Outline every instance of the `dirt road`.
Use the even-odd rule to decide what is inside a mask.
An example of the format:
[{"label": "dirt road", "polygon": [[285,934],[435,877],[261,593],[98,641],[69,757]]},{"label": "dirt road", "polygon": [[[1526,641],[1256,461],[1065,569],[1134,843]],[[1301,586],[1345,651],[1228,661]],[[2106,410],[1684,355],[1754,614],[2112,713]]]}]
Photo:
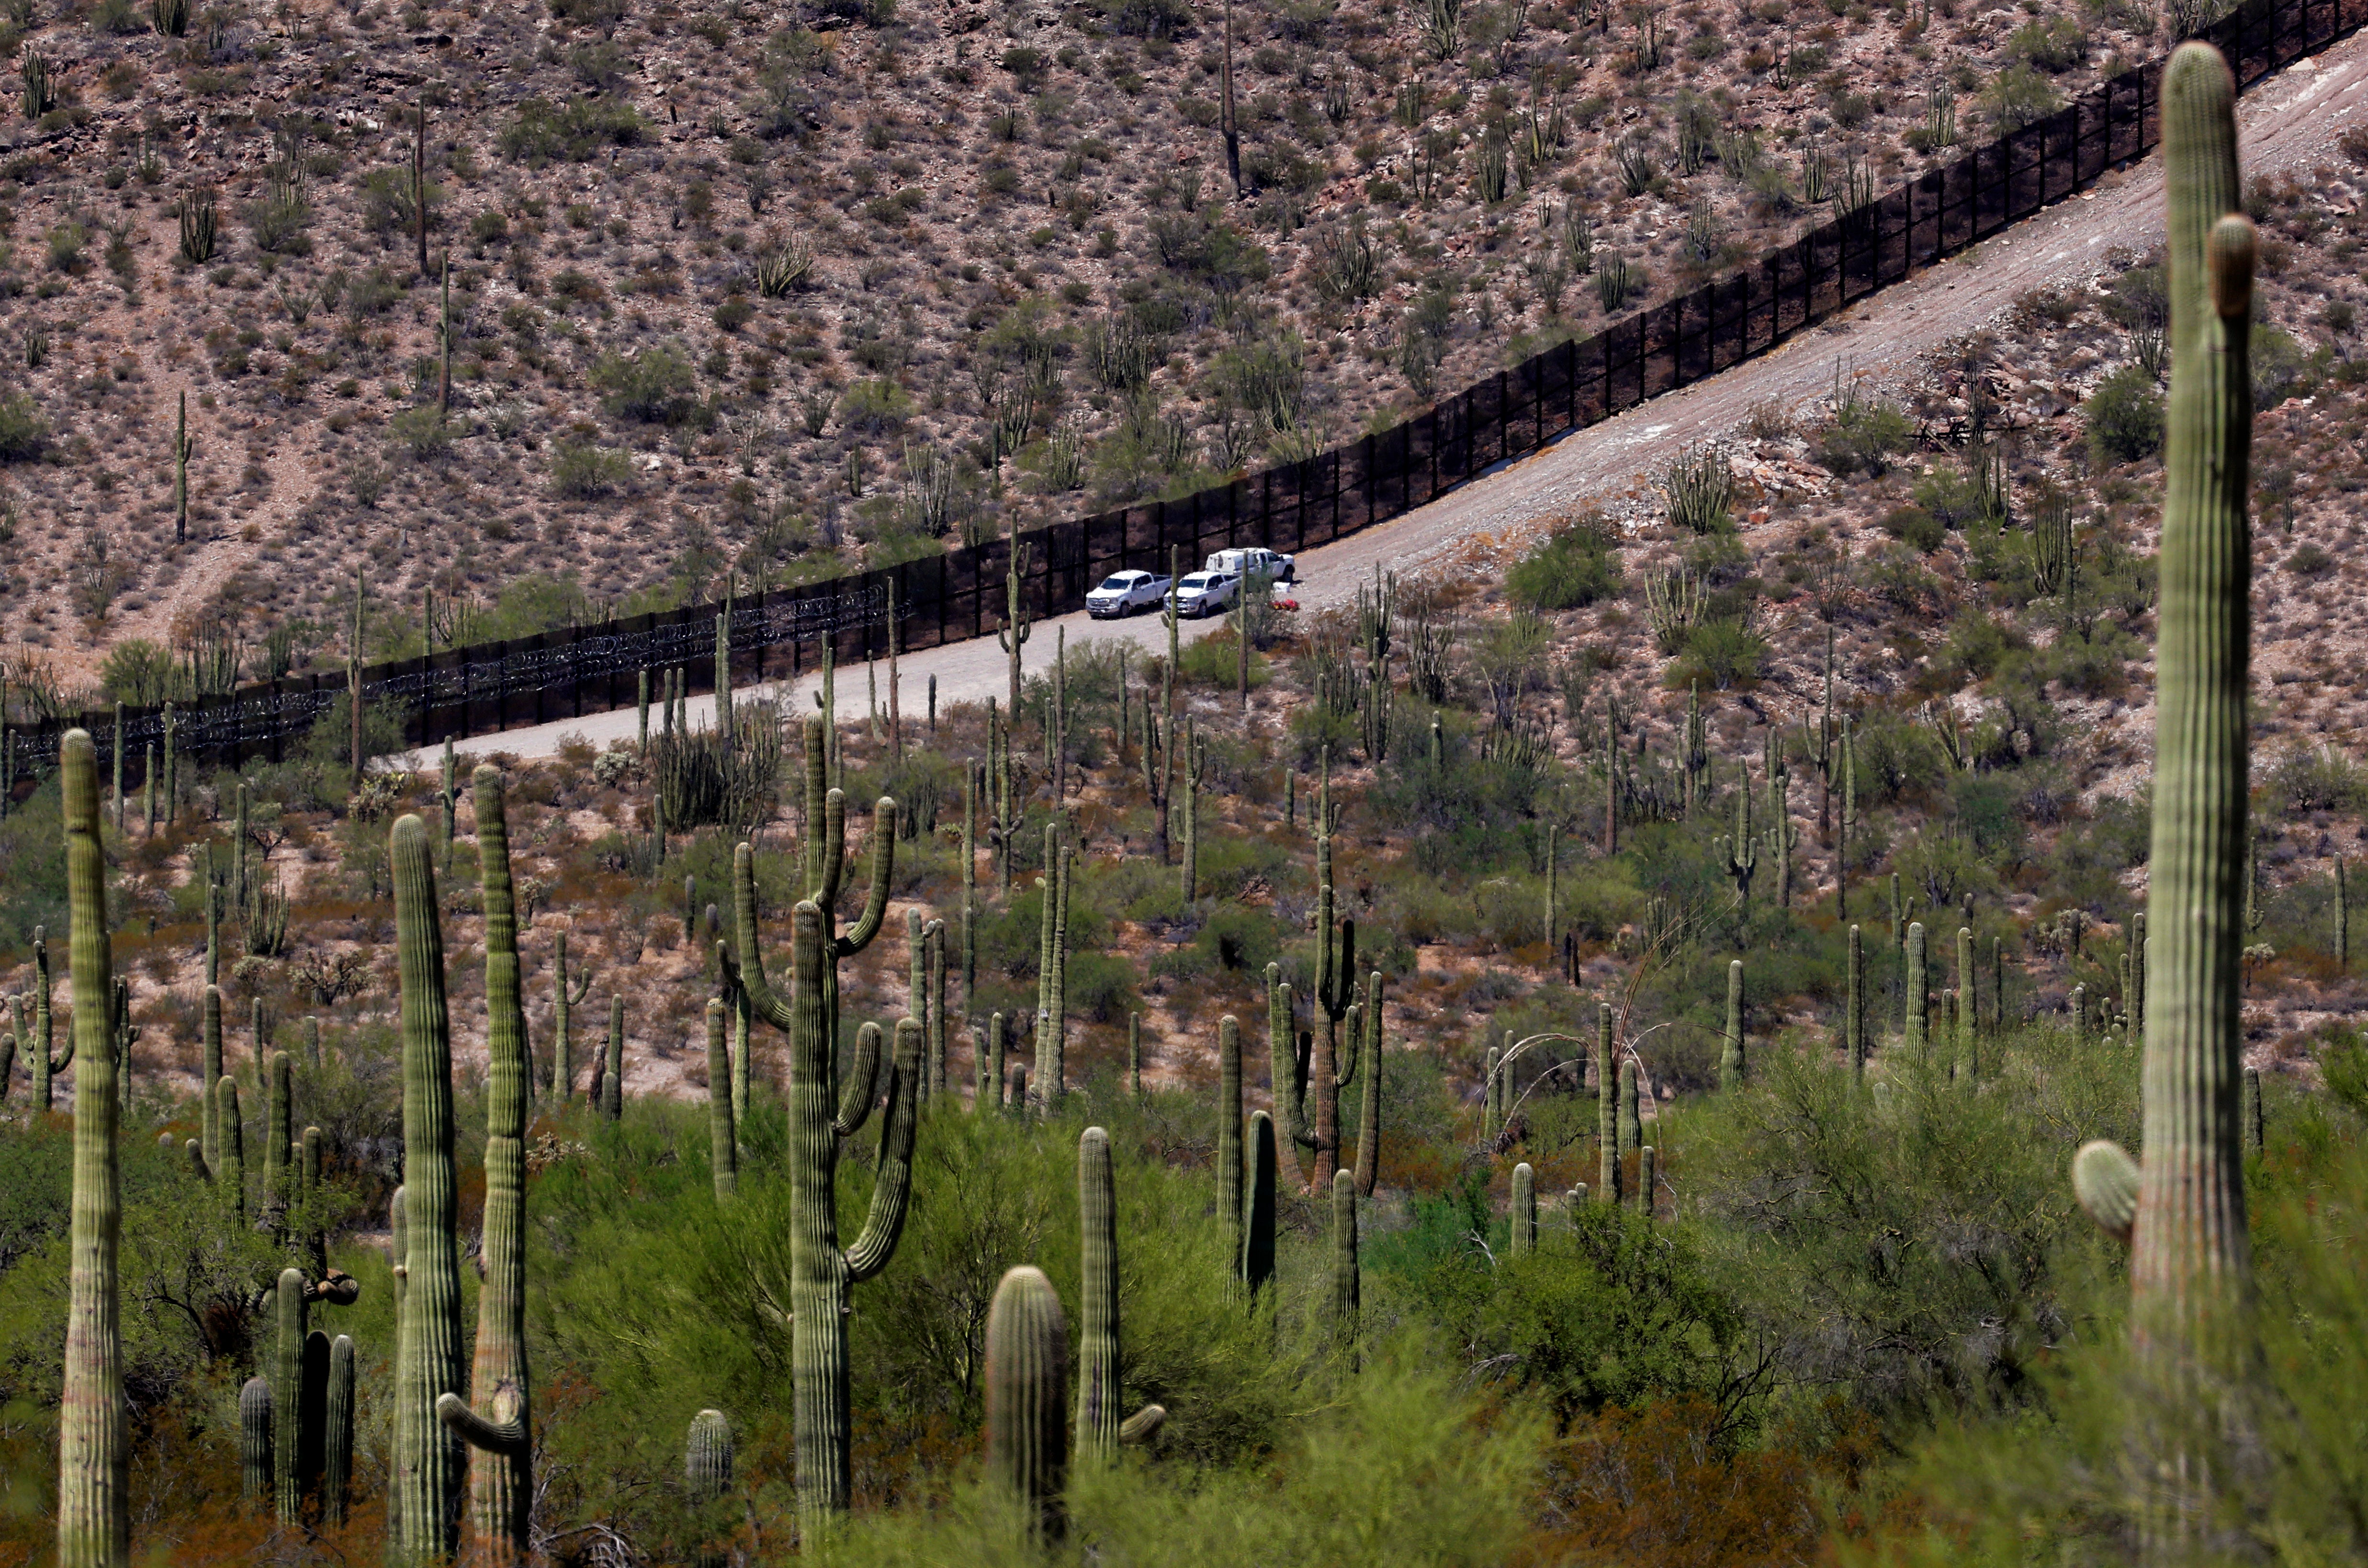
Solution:
[{"label": "dirt road", "polygon": [[[1921,357],[2001,315],[2025,290],[2088,278],[2114,244],[2141,250],[2162,232],[2162,175],[2159,153],[1975,247],[1861,301],[1841,315],[1713,379],[1676,391],[1485,474],[1415,512],[1300,557],[1298,601],[1310,611],[1348,602],[1378,565],[1405,575],[1439,563],[1457,548],[1510,533],[1558,511],[1645,492],[1656,472],[1685,445],[1740,429],[1753,406],[1770,401],[1793,410],[1829,393],[1838,356],[1859,376],[1887,385],[1912,381]],[[2335,138],[2368,116],[2368,34],[2357,34],[2256,85],[2237,105],[2244,165],[2249,176],[2336,159]],[[978,701],[1007,689],[1007,658],[992,637],[910,655],[901,662],[905,708],[917,712],[929,676],[936,676],[940,703]],[[599,744],[633,733],[637,714],[631,709],[461,742],[461,752],[549,756],[564,733],[579,733]],[[1156,617],[1104,624],[1078,613],[1037,627],[1024,652],[1027,669],[1039,670],[1053,659],[1057,625],[1073,646],[1123,637],[1145,648],[1164,647],[1166,632]],[[838,682],[841,717],[863,717],[869,701],[861,671],[848,670]],[[712,717],[712,699],[698,699],[691,715]],[[1217,623],[1188,624],[1188,641]],[[803,706],[811,680],[794,694]]]}]

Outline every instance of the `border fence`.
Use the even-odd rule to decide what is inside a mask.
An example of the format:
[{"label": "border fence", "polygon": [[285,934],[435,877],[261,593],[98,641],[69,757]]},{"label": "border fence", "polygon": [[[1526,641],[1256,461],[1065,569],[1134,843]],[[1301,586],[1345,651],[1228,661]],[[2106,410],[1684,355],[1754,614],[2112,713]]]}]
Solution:
[{"label": "border fence", "polygon": [[[1171,550],[1194,565],[1212,550],[1253,545],[1294,551],[1333,541],[1412,510],[1495,465],[1753,357],[1917,269],[1982,240],[2150,151],[2159,141],[2159,81],[2167,55],[2102,82],[2055,114],[1981,145],[1722,278],[1493,375],[1397,426],[1322,453],[1185,495],[1044,526],[1020,534],[1022,605],[1032,619],[1074,612],[1102,576],[1128,565],[1163,567]],[[734,681],[794,676],[818,665],[825,638],[841,661],[883,653],[892,614],[904,653],[975,638],[1004,628],[1011,540],[1000,540],[825,582],[372,665],[357,672],[361,701],[402,712],[405,743],[415,747],[612,710],[636,701],[639,671],[682,667],[690,691],[712,689],[717,617],[727,615]],[[175,710],[175,748],[224,767],[283,756],[352,698],[347,671],[254,684]],[[2241,90],[2368,22],[2368,0],[2250,0],[2199,34],[2226,53]],[[62,732],[76,722],[109,744],[115,715],[97,711],[17,732],[15,755],[21,772],[51,765]],[[165,739],[162,709],[124,713],[124,770],[136,779],[147,747]]]}]

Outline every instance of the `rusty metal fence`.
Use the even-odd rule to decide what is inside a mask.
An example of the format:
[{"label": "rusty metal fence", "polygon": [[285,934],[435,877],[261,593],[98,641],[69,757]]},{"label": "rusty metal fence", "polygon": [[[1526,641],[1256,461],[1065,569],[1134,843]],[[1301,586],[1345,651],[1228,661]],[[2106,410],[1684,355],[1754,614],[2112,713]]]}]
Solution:
[{"label": "rusty metal fence", "polygon": [[[1995,233],[2153,149],[2159,138],[2160,58],[2101,83],[2052,116],[1980,146],[1726,276],[1481,381],[1400,425],[1299,462],[1263,471],[1184,496],[1051,524],[1021,534],[1023,605],[1034,618],[1074,612],[1102,576],[1128,565],[1163,569],[1172,550],[1190,565],[1216,549],[1253,545],[1294,551],[1327,543],[1406,512],[1502,462],[1751,357],[1918,268]],[[639,671],[682,667],[691,690],[711,689],[718,616],[728,615],[734,682],[796,676],[818,665],[825,638],[843,661],[883,653],[892,612],[905,653],[979,637],[1005,625],[1010,542],[1000,540],[837,579],[370,666],[359,673],[362,701],[401,712],[406,743],[418,746],[616,709],[636,701]],[[185,755],[233,767],[255,758],[279,759],[350,699],[347,674],[335,671],[245,687],[176,710],[174,745]],[[2368,0],[2250,0],[2203,34],[2226,52],[2242,89],[2368,22]],[[111,742],[113,713],[94,713],[18,733],[17,767],[43,768],[72,722]],[[147,746],[164,741],[163,711],[143,709],[125,714],[126,770],[136,777]]]}]

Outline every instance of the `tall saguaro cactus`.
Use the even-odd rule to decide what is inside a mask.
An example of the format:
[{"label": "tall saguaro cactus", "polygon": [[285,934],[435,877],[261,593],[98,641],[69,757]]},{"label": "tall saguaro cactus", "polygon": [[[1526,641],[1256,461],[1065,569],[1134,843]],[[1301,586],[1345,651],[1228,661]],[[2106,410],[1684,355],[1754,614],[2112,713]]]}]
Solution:
[{"label": "tall saguaro cactus", "polygon": [[304,1478],[302,1471],[302,1362],[306,1326],[306,1283],[302,1271],[291,1267],[281,1270],[275,1291],[276,1328],[271,1381],[271,1439],[273,1490],[277,1516],[284,1525],[297,1522],[302,1513]]},{"label": "tall saguaro cactus", "polygon": [[1730,1092],[1742,1086],[1746,1076],[1746,1060],[1743,1031],[1744,1009],[1744,965],[1741,960],[1732,960],[1727,970],[1726,1007],[1725,1032],[1719,1067],[1720,1087]]},{"label": "tall saguaro cactus", "polygon": [[[52,982],[44,929],[36,926],[33,944],[33,960],[35,972],[33,1033],[26,1039],[32,1083],[32,1108],[44,1114],[52,1108],[54,1078],[71,1065],[77,1051],[80,1029],[70,1035],[63,1054],[53,1054]],[[20,1035],[24,1033],[21,1016],[18,1022]]]},{"label": "tall saguaro cactus", "polygon": [[1903,1046],[1909,1060],[1922,1062],[1929,1048],[1929,1020],[1930,989],[1926,928],[1921,922],[1911,922],[1907,928],[1904,970],[1904,1016]]},{"label": "tall saguaro cactus", "polygon": [[1082,1265],[1076,1449],[1080,1459],[1099,1463],[1114,1459],[1120,1443],[1145,1438],[1165,1420],[1165,1408],[1152,1403],[1127,1419],[1121,1419],[1119,1271],[1115,1189],[1109,1137],[1105,1130],[1092,1126],[1080,1136],[1078,1184]]},{"label": "tall saguaro cactus", "polygon": [[[2175,1446],[2157,1460],[2179,1494],[2146,1521],[2147,1557],[2165,1562],[2187,1556],[2212,1483],[2207,1460],[2178,1449],[2188,1434],[2164,1415],[2188,1420],[2240,1366],[2250,1262],[2242,1178],[2240,980],[2246,867],[2250,550],[2246,501],[2250,419],[2248,349],[2255,233],[2239,207],[2233,78],[2216,49],[2190,40],[2171,56],[2162,85],[2172,350],[2163,520],[2149,906],[2160,916],[2144,1008],[2143,1165],[2108,1142],[2086,1145],[2075,1164],[2076,1187],[2093,1217],[2131,1238],[2134,1343],[2167,1408],[2138,1415],[2144,1442]],[[2132,1194],[2124,1226],[2105,1199],[2117,1189]]]},{"label": "tall saguaro cactus", "polygon": [[1063,1528],[1062,1496],[1067,1475],[1067,1335],[1057,1295],[1042,1271],[1025,1265],[1007,1271],[992,1301],[985,1331],[986,1470],[989,1480],[1024,1510],[1031,1532],[1058,1537]]},{"label": "tall saguaro cactus", "polygon": [[1238,1020],[1229,1013],[1220,1017],[1218,1048],[1219,1075],[1216,1168],[1219,1214],[1226,1233],[1228,1278],[1235,1285],[1242,1283],[1244,1206],[1243,1095],[1242,1062]]},{"label": "tall saguaro cactus", "polygon": [[[892,864],[897,805],[882,796],[873,816],[874,881],[865,913],[853,933],[833,937],[828,903],[836,899],[843,857],[843,799],[832,790],[821,814],[825,841],[809,859],[821,861],[820,897],[799,902],[793,912],[789,998],[779,997],[767,980],[758,943],[752,848],[744,842],[735,852],[736,971],[755,1014],[790,1036],[790,1172],[791,1187],[793,1415],[801,1512],[813,1526],[846,1511],[851,1495],[851,1400],[847,1331],[849,1289],[884,1270],[894,1254],[907,1210],[922,1032],[916,1019],[897,1022],[877,1179],[863,1230],[851,1248],[839,1246],[835,1173],[842,1147],[871,1117],[881,1033],[876,1024],[863,1026],[842,1095],[836,1032],[837,960],[867,946],[881,926]],[[819,758],[821,739],[809,720],[809,757]],[[819,781],[810,760],[810,785]]]},{"label": "tall saguaro cactus", "polygon": [[465,1465],[464,1445],[438,1420],[436,1403],[462,1384],[450,1042],[440,926],[428,828],[416,814],[404,814],[390,829],[390,852],[395,896],[401,1003],[404,1158],[402,1294],[395,1375],[391,1490],[390,1561],[397,1564],[437,1562],[453,1555],[457,1541]]},{"label": "tall saguaro cactus", "polygon": [[481,1255],[485,1283],[480,1296],[470,1401],[446,1392],[435,1401],[438,1419],[469,1446],[470,1515],[474,1560],[489,1564],[517,1563],[530,1551],[528,1530],[532,1494],[529,1365],[526,1353],[524,1135],[527,1124],[528,1063],[515,906],[500,772],[490,765],[477,767],[472,779],[484,909],[488,1068],[484,1202]]},{"label": "tall saguaro cactus", "polygon": [[587,999],[593,978],[587,971],[578,983],[571,983],[568,966],[567,932],[563,930],[554,933],[552,952],[554,1030],[551,1072],[552,1099],[563,1108],[573,1102],[574,1076],[572,1044],[572,1010]]},{"label": "tall saguaro cactus", "polygon": [[1622,1066],[1615,1060],[1613,1014],[1610,1004],[1599,1003],[1596,1064],[1599,1107],[1599,1171],[1598,1190],[1600,1201],[1617,1207],[1622,1201],[1622,1171],[1621,1162],[1617,1111],[1616,1078]]},{"label": "tall saguaro cactus", "polygon": [[1377,971],[1369,973],[1362,1015],[1360,1119],[1360,1135],[1354,1170],[1355,1186],[1361,1196],[1372,1197],[1377,1184],[1381,1135],[1381,1083],[1383,1047],[1383,975]]},{"label": "tall saguaro cactus", "polygon": [[[95,743],[87,732],[75,728],[61,743],[62,801],[67,881],[75,1050],[82,1062],[75,1073],[68,1310],[60,1424],[58,1560],[63,1568],[122,1568],[129,1561],[130,1528],[118,1263],[121,1213],[114,1057],[108,1039],[111,968]],[[35,1040],[35,1051],[46,1053],[47,1040]]]},{"label": "tall saguaro cactus", "polygon": [[1331,833],[1319,815],[1317,845],[1318,885],[1315,1000],[1326,1025],[1315,1045],[1307,1072],[1313,1104],[1305,1131],[1293,1130],[1297,1141],[1313,1153],[1310,1191],[1328,1190],[1340,1151],[1339,1097],[1355,1081],[1359,1069],[1357,1043],[1352,1038],[1346,1071],[1341,1071],[1341,1025],[1357,998],[1355,925],[1353,918],[1340,918],[1335,926],[1336,897],[1332,871]]}]

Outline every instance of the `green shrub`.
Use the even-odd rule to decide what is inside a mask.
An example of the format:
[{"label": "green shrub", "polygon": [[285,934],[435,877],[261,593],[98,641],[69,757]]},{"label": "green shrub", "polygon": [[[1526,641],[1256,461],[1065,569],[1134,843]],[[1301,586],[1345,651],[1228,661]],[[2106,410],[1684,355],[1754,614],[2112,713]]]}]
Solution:
[{"label": "green shrub", "polygon": [[626,451],[602,448],[586,441],[558,444],[553,449],[550,468],[552,493],[559,498],[575,500],[592,499],[625,489],[630,484],[632,472],[630,456]]},{"label": "green shrub", "polygon": [[534,165],[555,160],[584,162],[595,156],[603,146],[631,146],[640,142],[647,128],[638,113],[629,105],[595,96],[574,97],[560,105],[537,97],[521,104],[517,118],[499,133],[498,145],[505,156]]},{"label": "green shrub", "polygon": [[2018,62],[2000,71],[1983,94],[1983,104],[2000,132],[2010,133],[2050,115],[2063,107],[2063,97],[2047,77],[2029,64]]},{"label": "green shrub", "polygon": [[1767,644],[1741,617],[1719,617],[1706,621],[1692,631],[1671,675],[1672,685],[1688,685],[1698,679],[1721,691],[1755,681],[1762,672],[1770,652]]},{"label": "green shrub", "polygon": [[114,645],[100,671],[100,682],[108,698],[136,707],[155,707],[175,697],[182,687],[181,672],[170,650],[144,638],[127,638]]},{"label": "green shrub", "polygon": [[0,462],[23,461],[39,456],[44,446],[50,430],[46,420],[28,392],[0,393]]},{"label": "green shrub", "polygon": [[836,415],[843,429],[878,436],[900,428],[915,411],[911,397],[898,383],[883,379],[859,381],[840,399]]},{"label": "green shrub", "polygon": [[1939,548],[1946,540],[1947,530],[1943,522],[1923,506],[1909,505],[1894,508],[1880,518],[1879,525],[1884,532],[1920,551],[1929,552]]},{"label": "green shrub", "polygon": [[1913,446],[1916,426],[1904,410],[1882,398],[1860,399],[1853,394],[1812,437],[1812,453],[1816,462],[1843,476],[1861,473],[1877,477],[1888,471],[1895,457]]},{"label": "green shrub", "polygon": [[452,433],[449,423],[440,410],[433,406],[423,405],[405,409],[394,415],[389,426],[391,437],[417,459],[438,458],[450,452],[452,443]]},{"label": "green shrub", "polygon": [[2078,18],[2066,13],[2049,17],[2035,18],[2018,28],[2008,41],[2008,51],[2014,57],[2048,73],[2059,74],[2081,64],[2086,58],[2088,43],[2087,32]]},{"label": "green shrub", "polygon": [[693,422],[699,406],[693,396],[697,378],[689,357],[678,345],[656,345],[630,357],[613,349],[601,355],[592,370],[593,384],[606,393],[605,405],[613,417],[646,423],[682,424]]},{"label": "green shrub", "polygon": [[2154,455],[2163,445],[2165,427],[2165,403],[2153,377],[2139,366],[2126,365],[2108,373],[2083,405],[2089,443],[2099,460],[2109,463],[2136,461]]},{"label": "green shrub", "polygon": [[1622,585],[1613,527],[1596,514],[1565,519],[1513,567],[1507,579],[1507,591],[1517,602],[1538,611],[1583,608],[1620,595]]}]

